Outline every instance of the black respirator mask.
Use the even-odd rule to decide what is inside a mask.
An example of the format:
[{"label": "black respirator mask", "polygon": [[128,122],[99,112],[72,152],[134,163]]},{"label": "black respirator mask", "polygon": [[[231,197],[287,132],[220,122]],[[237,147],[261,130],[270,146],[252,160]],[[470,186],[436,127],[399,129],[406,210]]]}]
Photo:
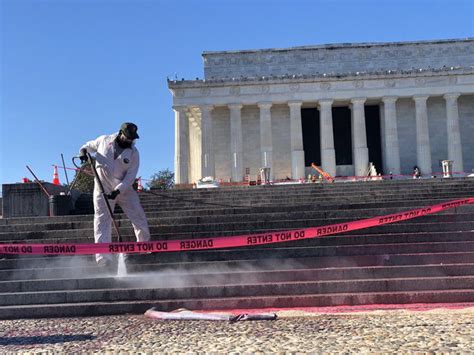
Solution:
[{"label": "black respirator mask", "polygon": [[120,134],[116,139],[118,146],[124,149],[129,148],[132,146],[133,142],[134,141],[127,138],[122,134]]}]

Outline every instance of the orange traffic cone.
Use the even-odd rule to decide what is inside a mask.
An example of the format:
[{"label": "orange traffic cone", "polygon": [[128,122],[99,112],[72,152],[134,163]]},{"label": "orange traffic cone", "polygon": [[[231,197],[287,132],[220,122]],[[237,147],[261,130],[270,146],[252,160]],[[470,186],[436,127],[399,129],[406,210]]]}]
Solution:
[{"label": "orange traffic cone", "polygon": [[54,166],[53,179],[52,183],[55,185],[60,185],[60,183],[58,173],[57,166]]},{"label": "orange traffic cone", "polygon": [[141,177],[139,177],[138,180],[137,190],[138,192],[142,192],[143,190],[142,182],[141,181]]}]

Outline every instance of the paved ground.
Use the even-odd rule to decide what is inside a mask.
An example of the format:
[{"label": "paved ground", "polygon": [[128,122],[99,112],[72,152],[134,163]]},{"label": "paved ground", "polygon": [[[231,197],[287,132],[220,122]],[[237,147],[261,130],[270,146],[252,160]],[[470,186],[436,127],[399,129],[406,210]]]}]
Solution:
[{"label": "paved ground", "polygon": [[474,307],[451,310],[439,309],[427,311],[390,310],[367,312],[322,314],[297,311],[287,311],[277,312],[280,318],[275,321],[252,321],[232,323],[224,321],[162,321],[150,319],[140,315],[58,319],[14,320],[0,321],[0,353],[70,353],[74,352],[91,353],[116,353],[125,354],[175,352],[183,353],[204,352],[227,353],[294,352],[298,353],[313,352],[435,352],[474,353]]}]

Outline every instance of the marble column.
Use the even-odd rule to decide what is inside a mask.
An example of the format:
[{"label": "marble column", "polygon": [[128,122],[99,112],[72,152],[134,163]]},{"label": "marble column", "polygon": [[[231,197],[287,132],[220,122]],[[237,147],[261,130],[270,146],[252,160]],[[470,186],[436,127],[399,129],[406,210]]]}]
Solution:
[{"label": "marble column", "polygon": [[318,102],[319,106],[320,116],[320,139],[321,161],[321,166],[324,171],[328,173],[332,176],[336,176],[336,163],[334,143],[333,123],[332,112],[332,106],[333,100],[329,99],[323,99]]},{"label": "marble column", "polygon": [[367,172],[368,168],[369,161],[367,144],[366,131],[365,117],[364,104],[367,98],[355,98],[351,99],[352,109],[352,122],[353,144],[353,152],[355,172],[355,176],[365,176]]},{"label": "marble column", "polygon": [[272,136],[271,109],[272,104],[271,102],[259,102],[258,106],[260,110],[260,136],[261,158],[261,166],[270,168],[270,175],[271,179],[274,175],[273,166],[272,151],[273,151]]},{"label": "marble column", "polygon": [[392,96],[390,97],[383,97],[382,100],[384,104],[384,134],[386,165],[385,173],[400,174],[400,156],[398,136],[398,130],[396,110],[396,105],[397,97]]},{"label": "marble column", "polygon": [[290,110],[290,126],[291,148],[292,179],[301,179],[305,177],[305,165],[303,145],[302,125],[301,116],[301,111],[302,101],[289,101],[288,103]]},{"label": "marble column", "polygon": [[190,178],[189,182],[191,183],[201,178],[201,162],[200,143],[201,145],[200,129],[197,122],[195,118],[191,114],[190,119],[189,131],[190,155],[189,174]]},{"label": "marble column", "polygon": [[428,95],[414,95],[413,98],[415,102],[416,120],[416,132],[417,154],[417,165],[420,170],[422,175],[431,175],[432,171],[431,153],[428,121],[427,108],[427,103]]},{"label": "marble column", "polygon": [[216,178],[215,173],[214,148],[213,144],[212,119],[212,114],[213,105],[204,105],[199,107],[201,112],[201,169],[202,177],[212,176],[212,177]]},{"label": "marble column", "polygon": [[239,182],[243,181],[243,160],[242,153],[243,149],[242,144],[242,129],[241,114],[242,104],[229,104],[228,107],[230,111],[230,126],[231,148],[231,155],[230,159],[231,163],[231,177],[233,182]]},{"label": "marble column", "polygon": [[188,118],[186,114],[186,106],[174,106],[173,109],[175,113],[175,160],[174,164],[175,174],[175,184],[184,184],[189,182],[188,178],[189,154],[190,154],[189,147],[189,123]]},{"label": "marble column", "polygon": [[443,95],[446,102],[447,124],[447,137],[448,159],[453,161],[453,172],[464,172],[463,159],[461,137],[460,131],[459,120],[458,99],[460,95],[459,93],[451,93]]}]

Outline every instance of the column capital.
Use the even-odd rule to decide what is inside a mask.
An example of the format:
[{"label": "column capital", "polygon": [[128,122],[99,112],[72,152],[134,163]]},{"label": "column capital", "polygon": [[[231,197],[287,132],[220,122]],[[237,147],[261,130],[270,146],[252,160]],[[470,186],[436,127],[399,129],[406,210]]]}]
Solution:
[{"label": "column capital", "polygon": [[362,105],[366,102],[367,98],[352,98],[350,101],[353,105],[357,104]]},{"label": "column capital", "polygon": [[242,109],[243,105],[244,104],[236,103],[232,103],[227,105],[230,110],[238,110]]},{"label": "column capital", "polygon": [[419,94],[420,95],[415,95],[412,97],[415,102],[421,102],[419,103],[426,102],[429,97],[429,95],[425,95]]},{"label": "column capital", "polygon": [[457,100],[461,94],[459,93],[447,93],[442,97],[446,100]]},{"label": "column capital", "polygon": [[183,105],[173,105],[172,108],[174,111],[181,113],[185,113],[185,112],[187,108],[187,106]]},{"label": "column capital", "polygon": [[288,106],[291,107],[300,108],[302,106],[303,102],[302,101],[294,100],[290,100],[292,101],[288,101]]},{"label": "column capital", "polygon": [[264,101],[266,102],[258,102],[257,105],[260,109],[270,109],[272,105],[272,102]]},{"label": "column capital", "polygon": [[214,106],[212,105],[200,105],[199,108],[201,112],[206,112],[210,113],[213,110]]},{"label": "column capital", "polygon": [[385,96],[381,98],[383,99],[382,100],[384,104],[392,104],[396,103],[397,99],[398,101],[398,96]]},{"label": "column capital", "polygon": [[332,99],[322,99],[317,101],[318,105],[323,106],[331,106],[333,104],[334,100]]}]

